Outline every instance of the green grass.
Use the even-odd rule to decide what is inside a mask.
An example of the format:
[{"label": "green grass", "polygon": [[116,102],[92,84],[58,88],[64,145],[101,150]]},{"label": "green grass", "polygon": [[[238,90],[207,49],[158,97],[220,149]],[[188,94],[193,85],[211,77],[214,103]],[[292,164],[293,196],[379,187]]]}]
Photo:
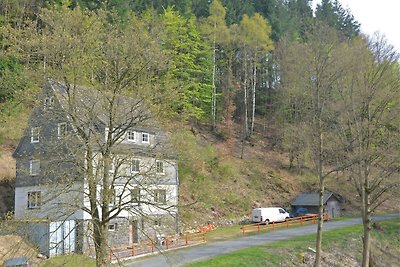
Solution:
[{"label": "green grass", "polygon": [[209,260],[205,262],[200,262],[189,265],[192,267],[208,266],[209,267],[237,266],[241,266],[245,267],[250,266],[266,266],[267,263],[278,264],[280,260],[276,256],[268,253],[266,253],[264,249],[260,247],[242,250],[237,252],[228,254]]},{"label": "green grass", "polygon": [[[315,247],[315,235],[309,235],[283,241],[279,241],[262,246],[249,248],[213,258],[209,260],[194,263],[186,266],[194,267],[213,266],[287,266],[300,265],[303,260],[308,247]],[[337,230],[325,231],[323,234],[323,251],[340,251],[349,257],[357,261],[361,261],[361,255],[362,245],[361,241],[363,229],[361,224]],[[400,237],[399,233],[400,225],[400,220],[395,220],[385,221],[379,223],[383,230],[373,230],[372,235],[374,247],[374,254],[383,265],[391,266],[391,263],[398,260],[397,256],[400,251]],[[227,234],[230,231],[226,230]]]},{"label": "green grass", "polygon": [[232,226],[224,227],[220,227],[213,231],[208,232],[206,233],[206,237],[208,242],[212,242],[222,240],[226,240],[234,238],[240,237],[243,235],[240,228],[242,226],[238,225],[234,225]]},{"label": "green grass", "polygon": [[59,256],[51,258],[43,262],[43,263],[42,267],[52,267],[63,266],[67,267],[72,266],[87,267],[91,267],[95,266],[95,260],[91,258],[81,255],[69,255],[65,256]]}]

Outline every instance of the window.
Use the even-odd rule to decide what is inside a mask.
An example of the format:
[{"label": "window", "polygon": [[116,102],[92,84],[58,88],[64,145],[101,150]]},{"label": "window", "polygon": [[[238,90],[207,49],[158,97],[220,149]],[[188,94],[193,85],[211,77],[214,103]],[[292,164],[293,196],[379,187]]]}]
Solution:
[{"label": "window", "polygon": [[59,123],[58,126],[58,138],[60,139],[66,136],[67,132],[67,124],[65,123]]},{"label": "window", "polygon": [[108,224],[108,231],[115,231],[117,227],[117,223],[112,223],[114,224]]},{"label": "window", "polygon": [[149,143],[149,133],[143,132],[142,133],[142,143]]},{"label": "window", "polygon": [[163,161],[156,161],[156,173],[163,174],[164,174],[164,166]]},{"label": "window", "polygon": [[28,196],[27,194],[28,199],[27,206],[29,209],[40,208],[41,204],[41,192],[39,191],[35,191],[33,192],[28,192]]},{"label": "window", "polygon": [[140,202],[140,188],[133,188],[135,189],[131,189],[131,202],[134,203],[139,204]]},{"label": "window", "polygon": [[33,176],[38,175],[40,170],[40,160],[30,160],[30,175]]},{"label": "window", "polygon": [[157,226],[161,226],[161,218],[154,220],[154,225]]},{"label": "window", "polygon": [[39,138],[40,128],[38,127],[35,127],[31,128],[31,143],[37,143],[39,142]]},{"label": "window", "polygon": [[156,189],[158,190],[154,190],[154,202],[157,203],[165,204],[166,202],[166,190],[164,189]]},{"label": "window", "polygon": [[51,109],[53,106],[54,102],[54,98],[52,97],[46,97],[44,100],[43,105],[44,109]]},{"label": "window", "polygon": [[115,189],[111,189],[110,192],[109,205],[111,206],[115,206],[116,204],[116,191]]},{"label": "window", "polygon": [[136,142],[136,132],[131,130],[128,130],[127,133],[127,141]]},{"label": "window", "polygon": [[132,161],[131,168],[131,172],[136,173],[134,172],[139,172],[140,170],[140,160],[138,159],[133,159]]}]

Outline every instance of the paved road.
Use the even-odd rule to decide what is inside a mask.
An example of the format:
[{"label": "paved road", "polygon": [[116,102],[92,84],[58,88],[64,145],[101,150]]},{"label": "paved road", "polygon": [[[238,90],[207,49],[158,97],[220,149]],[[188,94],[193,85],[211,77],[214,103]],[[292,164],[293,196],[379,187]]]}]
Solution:
[{"label": "paved road", "polygon": [[[188,263],[201,260],[228,253],[238,250],[254,246],[258,246],[276,241],[290,239],[295,237],[313,234],[317,232],[317,226],[313,224],[299,228],[299,227],[271,232],[250,236],[242,237],[237,239],[217,242],[180,250],[171,251],[163,255],[159,255],[140,259],[140,258],[125,264],[130,267],[154,267],[177,266],[181,266]],[[328,230],[337,229],[362,223],[360,218],[359,218],[340,221],[334,221],[326,223],[323,225],[324,230]],[[372,218],[377,221],[400,218],[400,214],[392,214],[388,215],[378,216]]]}]

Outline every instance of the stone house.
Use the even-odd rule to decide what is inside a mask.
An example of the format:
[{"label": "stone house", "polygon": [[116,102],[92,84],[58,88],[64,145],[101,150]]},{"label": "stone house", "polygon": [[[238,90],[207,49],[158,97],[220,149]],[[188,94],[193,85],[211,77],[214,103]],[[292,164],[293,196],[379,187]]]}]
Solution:
[{"label": "stone house", "polygon": [[[81,115],[79,121],[71,119],[67,111],[69,107],[66,85],[49,80],[45,85],[30,116],[27,127],[13,155],[16,161],[15,206],[15,219],[27,222],[28,236],[32,241],[38,244],[42,253],[48,256],[77,252],[86,252],[94,249],[91,234],[88,192],[88,183],[83,170],[87,165],[82,141],[76,134],[78,122],[90,124],[89,133],[93,136],[90,140],[94,146],[102,144],[111,130],[109,126],[110,120],[102,106],[106,98],[95,89],[77,88],[76,93],[80,104],[75,107]],[[150,239],[156,241],[165,236],[178,233],[178,168],[176,158],[170,150],[166,133],[160,129],[154,120],[136,120],[144,124],[134,123],[118,135],[118,143],[113,151],[113,161],[109,170],[114,194],[108,208],[114,212],[108,224],[108,243],[112,248]],[[143,110],[131,108],[139,104],[133,99],[124,96],[116,102],[119,106],[116,111],[122,114],[115,123],[112,130],[116,129],[125,121],[131,121],[140,117]],[[102,171],[100,150],[93,158],[98,167],[94,169],[93,174]],[[101,186],[99,181],[98,189],[100,194]],[[84,108],[91,106],[90,110]]]}]

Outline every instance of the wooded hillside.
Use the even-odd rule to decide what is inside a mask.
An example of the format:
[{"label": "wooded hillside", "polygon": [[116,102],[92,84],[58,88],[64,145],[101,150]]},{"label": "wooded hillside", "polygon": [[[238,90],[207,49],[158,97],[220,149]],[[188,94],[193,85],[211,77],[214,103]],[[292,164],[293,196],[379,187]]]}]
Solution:
[{"label": "wooded hillside", "polygon": [[7,169],[0,176],[10,176],[10,153],[21,136],[41,86],[49,78],[63,82],[68,79],[87,87],[96,88],[106,85],[110,80],[127,95],[144,94],[152,113],[168,129],[179,155],[180,201],[183,222],[193,226],[195,222],[242,220],[255,206],[266,205],[287,206],[298,192],[328,189],[340,193],[361,210],[365,225],[369,226],[371,214],[386,200],[392,198],[399,183],[400,161],[400,73],[398,55],[382,36],[365,36],[360,33],[360,25],[338,1],[323,0],[314,13],[309,0],[208,1],[204,0],[133,1],[123,0],[5,0],[0,2],[0,139],[1,153],[0,170]]}]

